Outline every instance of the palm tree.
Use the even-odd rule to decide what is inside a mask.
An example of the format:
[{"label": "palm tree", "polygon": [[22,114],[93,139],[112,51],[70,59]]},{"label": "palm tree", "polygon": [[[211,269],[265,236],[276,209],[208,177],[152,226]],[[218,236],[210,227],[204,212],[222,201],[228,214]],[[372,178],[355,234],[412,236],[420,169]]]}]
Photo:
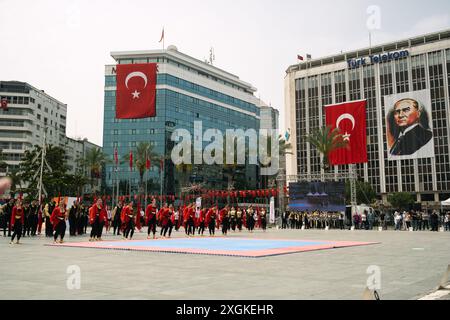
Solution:
[{"label": "palm tree", "polygon": [[331,127],[327,126],[318,129],[314,131],[306,137],[307,142],[308,142],[317,149],[317,151],[323,155],[323,167],[326,172],[330,167],[329,161],[329,157],[330,153],[338,149],[344,148],[348,146],[348,142],[344,140],[342,134],[340,134],[338,129],[331,130]]},{"label": "palm tree", "polygon": [[146,169],[147,159],[149,159],[152,164],[156,163],[155,167],[156,166],[160,167],[160,158],[158,154],[153,150],[153,146],[146,142],[140,142],[137,147],[134,157],[134,162],[137,169],[139,173],[139,192],[141,195],[144,194],[144,176]]},{"label": "palm tree", "polygon": [[93,190],[95,195],[97,190],[94,190],[94,184],[95,180],[100,178],[100,174],[102,167],[106,164],[111,162],[107,157],[101,150],[100,148],[93,148],[88,150],[84,159],[80,162],[85,168],[90,170],[90,180],[91,190]]}]

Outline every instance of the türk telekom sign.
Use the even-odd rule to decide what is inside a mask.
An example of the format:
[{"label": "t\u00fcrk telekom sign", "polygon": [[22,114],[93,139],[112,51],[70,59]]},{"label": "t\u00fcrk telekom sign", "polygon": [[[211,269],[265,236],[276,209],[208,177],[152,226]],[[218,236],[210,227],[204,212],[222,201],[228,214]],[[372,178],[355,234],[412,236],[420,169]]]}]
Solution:
[{"label": "t\u00fcrk telekom sign", "polygon": [[404,50],[400,51],[392,52],[376,55],[372,55],[368,57],[366,57],[355,59],[351,59],[347,61],[349,69],[353,69],[358,68],[362,66],[367,65],[379,63],[392,61],[393,60],[397,60],[408,57],[409,55],[409,51],[407,50]]}]

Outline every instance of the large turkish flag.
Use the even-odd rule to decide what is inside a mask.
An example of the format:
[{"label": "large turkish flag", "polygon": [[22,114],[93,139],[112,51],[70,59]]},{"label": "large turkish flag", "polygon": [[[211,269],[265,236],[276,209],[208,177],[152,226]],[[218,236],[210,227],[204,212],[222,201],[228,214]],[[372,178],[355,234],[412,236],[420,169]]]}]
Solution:
[{"label": "large turkish flag", "polygon": [[156,115],[156,90],[157,68],[157,64],[152,63],[148,64],[121,64],[117,65],[117,74],[116,78],[117,82],[116,102],[116,119],[137,119],[157,116]]},{"label": "large turkish flag", "polygon": [[326,124],[333,130],[338,128],[343,136],[344,140],[348,141],[348,147],[339,149],[330,153],[329,160],[331,165],[339,165],[365,163],[368,163],[367,152],[366,119],[366,100],[358,101],[326,106]]}]

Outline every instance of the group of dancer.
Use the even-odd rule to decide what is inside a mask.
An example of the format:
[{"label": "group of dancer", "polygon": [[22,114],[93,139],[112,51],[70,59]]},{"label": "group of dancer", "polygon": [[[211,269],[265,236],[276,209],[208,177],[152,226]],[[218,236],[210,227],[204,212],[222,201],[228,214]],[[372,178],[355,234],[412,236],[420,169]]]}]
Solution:
[{"label": "group of dancer", "polygon": [[242,209],[227,205],[220,210],[217,206],[198,208],[195,203],[191,203],[182,207],[176,208],[171,204],[164,203],[161,208],[157,208],[156,203],[154,199],[142,215],[139,211],[133,210],[135,202],[131,201],[125,205],[121,202],[113,209],[111,217],[114,235],[120,235],[121,230],[125,239],[132,239],[135,229],[142,230],[141,218],[144,225],[148,226],[147,231],[148,239],[156,239],[158,225],[160,228],[160,237],[164,238],[168,237],[170,238],[174,229],[177,231],[183,226],[186,236],[191,237],[197,234],[203,236],[207,228],[210,236],[215,236],[216,229],[221,230],[223,235],[226,236],[230,230],[242,232],[243,226],[253,233],[255,227],[259,227],[265,231],[267,227],[267,214],[265,208],[254,208],[250,205],[248,208]]},{"label": "group of dancer", "polygon": [[145,208],[145,212],[131,200],[127,202],[121,201],[110,211],[100,198],[95,200],[93,205],[89,207],[75,201],[69,210],[62,200],[57,204],[53,201],[41,207],[37,201],[25,202],[21,199],[12,199],[0,207],[0,227],[6,237],[6,229],[11,239],[10,243],[14,245],[14,239],[19,245],[21,237],[40,235],[42,226],[45,221],[45,233],[47,237],[53,237],[54,243],[63,243],[66,232],[66,221],[68,221],[71,236],[86,234],[87,224],[91,226],[89,241],[101,241],[104,228],[108,231],[113,228],[113,235],[122,235],[124,239],[132,239],[136,229],[142,233],[143,226],[147,226],[148,239],[156,239],[158,226],[160,229],[159,234],[161,238],[171,237],[173,230],[178,231],[183,226],[186,236],[191,237],[197,234],[202,236],[208,231],[210,236],[215,236],[216,230],[220,230],[225,237],[229,231],[240,232],[245,228],[252,233],[256,227],[266,231],[267,225],[267,215],[265,207],[256,207],[250,206],[243,208],[227,205],[221,209],[217,206],[198,208],[195,203],[176,208],[171,204],[165,203],[158,208],[155,199]]}]

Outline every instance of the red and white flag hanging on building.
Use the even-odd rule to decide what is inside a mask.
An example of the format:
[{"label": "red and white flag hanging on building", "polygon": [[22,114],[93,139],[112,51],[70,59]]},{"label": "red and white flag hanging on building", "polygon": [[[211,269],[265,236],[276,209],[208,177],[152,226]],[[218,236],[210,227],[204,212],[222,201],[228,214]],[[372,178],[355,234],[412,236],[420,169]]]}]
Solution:
[{"label": "red and white flag hanging on building", "polygon": [[333,105],[325,106],[326,118],[326,124],[333,130],[337,128],[343,136],[344,140],[348,142],[348,146],[337,150],[330,153],[329,160],[331,165],[340,165],[364,163],[368,163],[367,152],[366,116],[366,100],[360,100],[362,101],[357,101]]},{"label": "red and white flag hanging on building", "polygon": [[156,91],[157,69],[157,64],[153,63],[147,64],[117,64],[117,74],[116,78],[117,82],[116,103],[116,119],[138,119],[152,117],[156,117]]}]

